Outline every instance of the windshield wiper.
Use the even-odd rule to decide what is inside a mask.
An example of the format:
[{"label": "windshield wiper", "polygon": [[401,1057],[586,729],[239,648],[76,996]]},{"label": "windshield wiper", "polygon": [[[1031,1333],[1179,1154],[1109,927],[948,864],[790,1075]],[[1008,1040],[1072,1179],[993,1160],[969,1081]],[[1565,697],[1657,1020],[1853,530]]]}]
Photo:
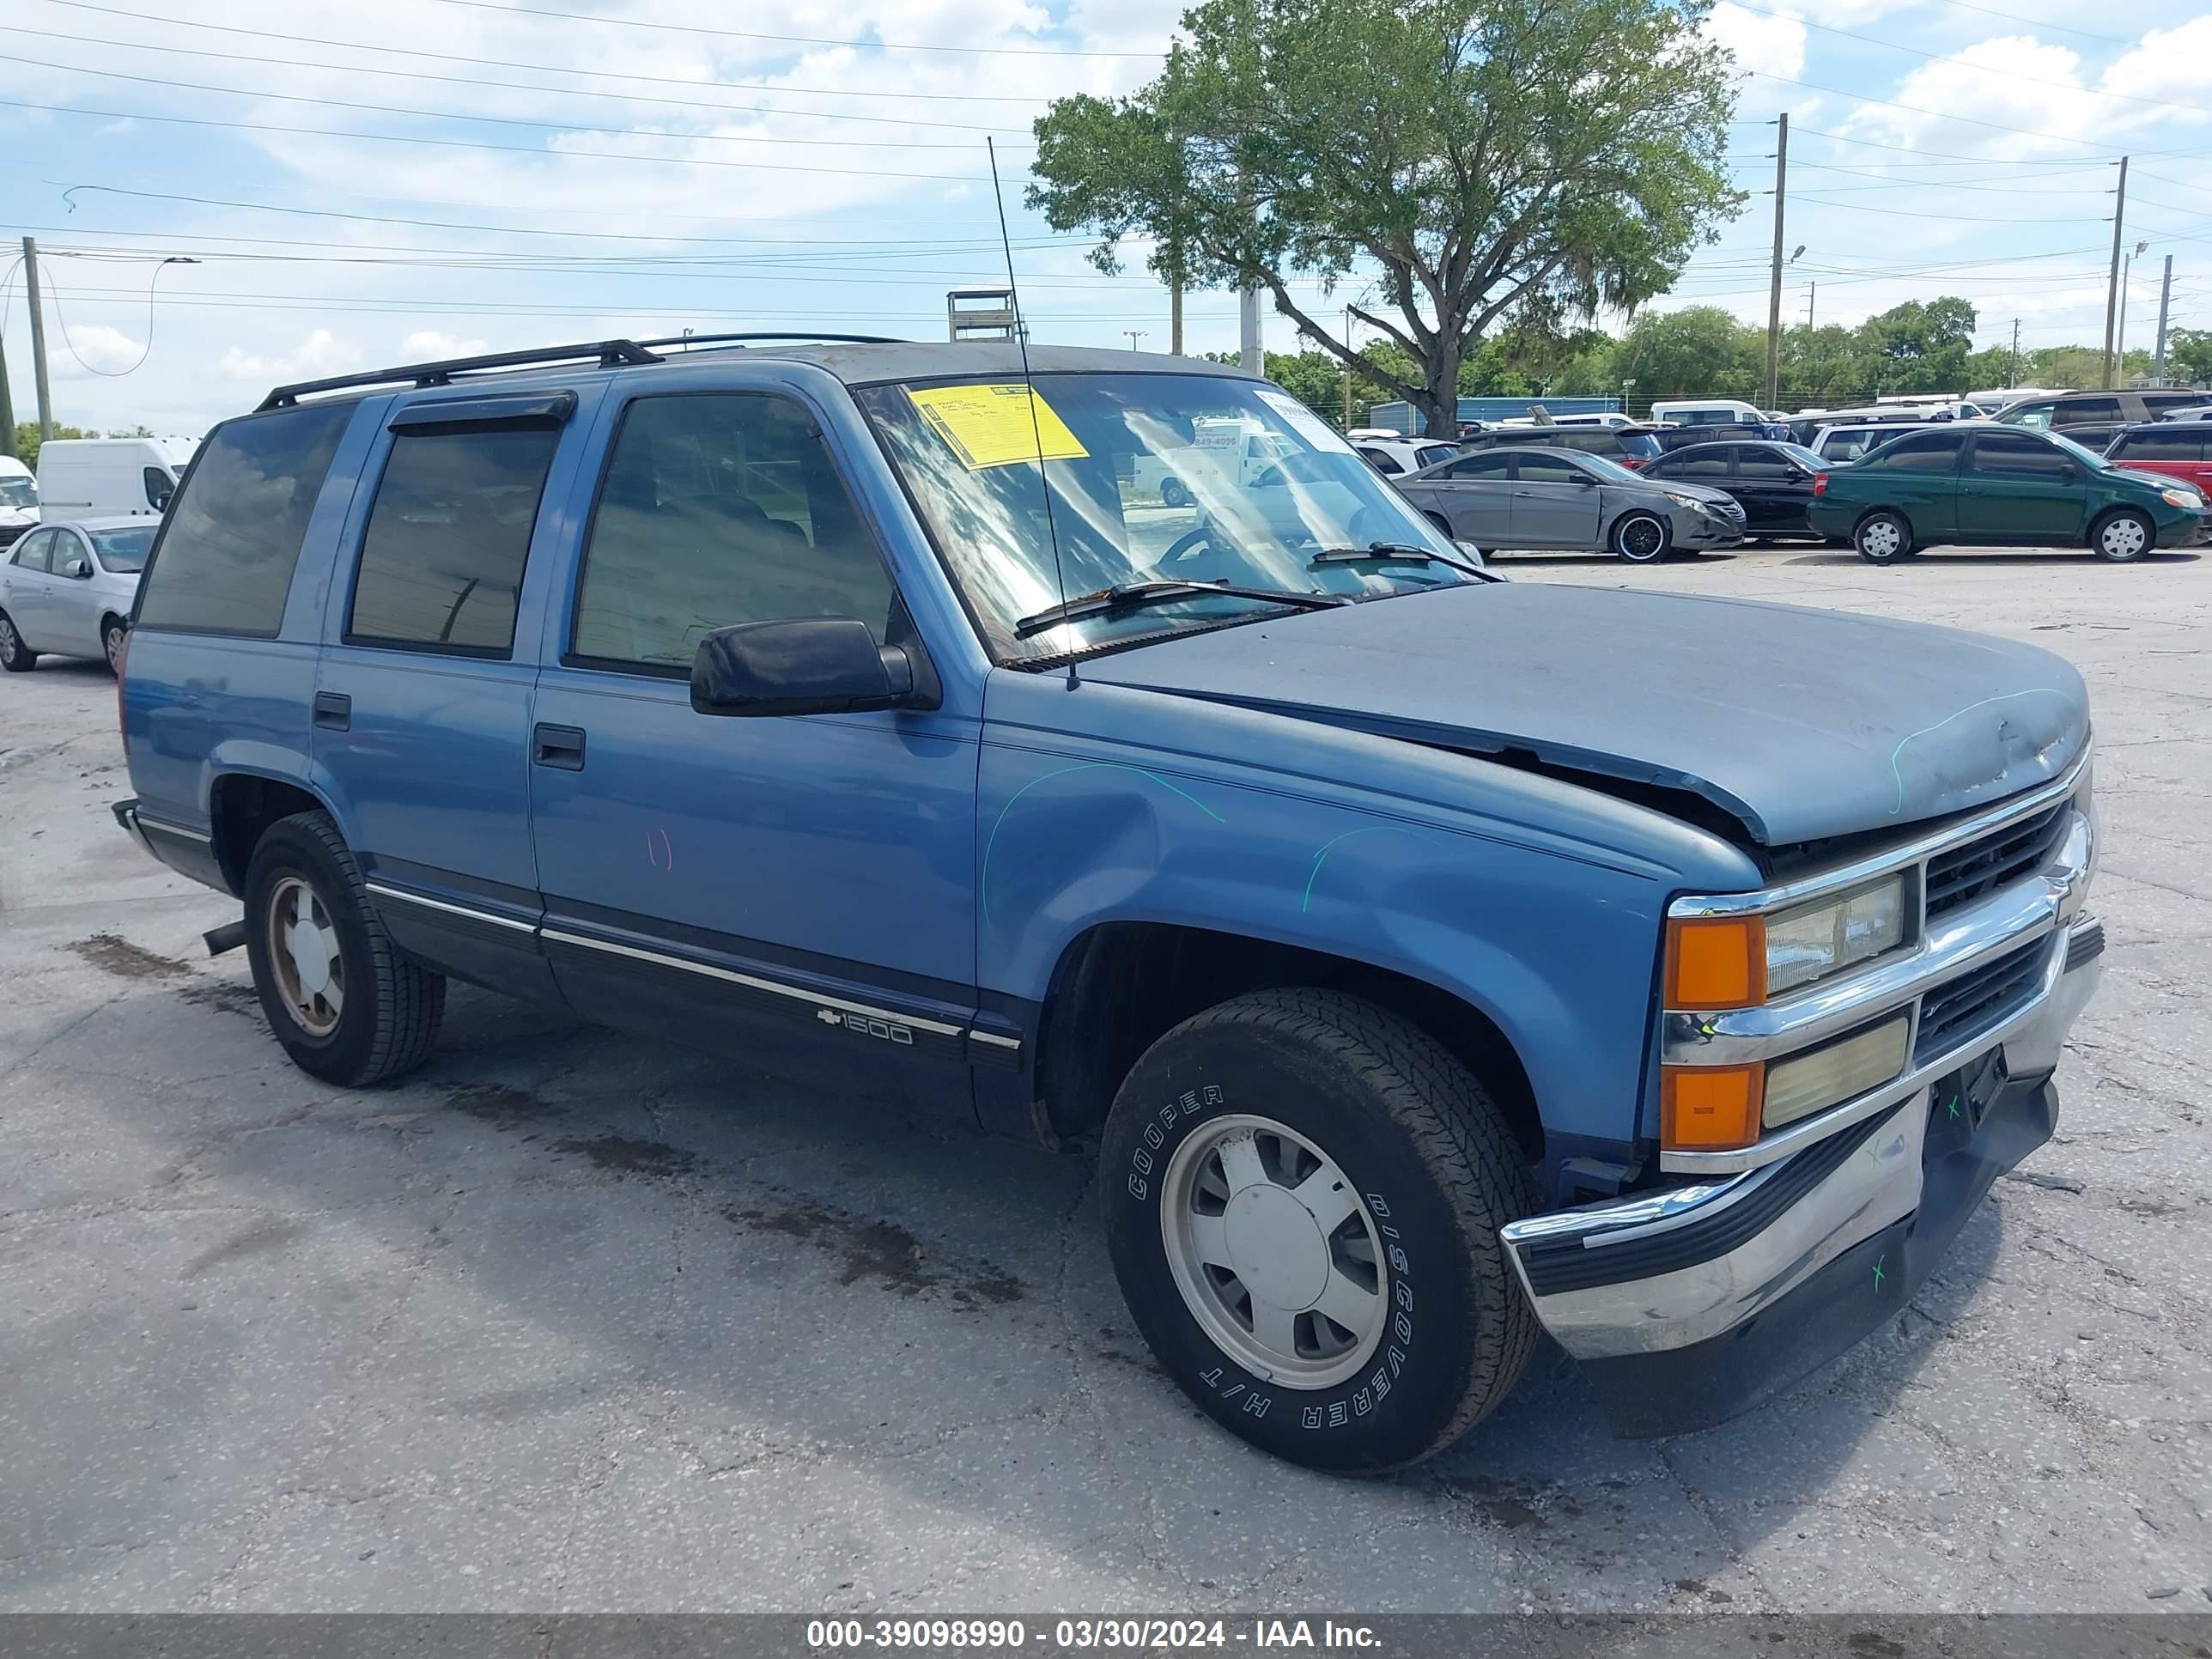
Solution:
[{"label": "windshield wiper", "polygon": [[1284,605],[1303,609],[1331,608],[1346,602],[1343,596],[1237,586],[1222,582],[1185,580],[1154,580],[1117,584],[1066,600],[1017,621],[1013,631],[1021,637],[1058,624],[1091,617],[1110,615],[1195,598],[1225,596]]},{"label": "windshield wiper", "polygon": [[1376,562],[1428,564],[1438,563],[1477,577],[1486,577],[1488,573],[1480,568],[1411,544],[1376,541],[1364,548],[1346,546],[1322,548],[1310,560],[1310,567],[1332,563]]}]

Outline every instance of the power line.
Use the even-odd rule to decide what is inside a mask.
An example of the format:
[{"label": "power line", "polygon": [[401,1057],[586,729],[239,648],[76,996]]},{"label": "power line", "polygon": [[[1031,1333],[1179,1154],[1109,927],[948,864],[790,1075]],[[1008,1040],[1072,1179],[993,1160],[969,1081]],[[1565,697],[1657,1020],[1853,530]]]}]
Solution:
[{"label": "power line", "polygon": [[[186,27],[305,45],[325,46],[343,50],[538,72],[707,88],[721,87],[823,97],[891,99],[948,102],[1042,104],[1050,100],[1043,95],[916,93],[791,86],[766,82],[735,82],[571,68],[564,65],[532,64],[268,31],[146,13],[94,3],[91,0],[46,0],[46,3],[176,27]],[[148,51],[190,52],[193,49],[131,42],[99,43],[131,46]]]},{"label": "power line", "polygon": [[517,4],[499,3],[497,0],[437,0],[441,3],[495,12],[506,16],[521,15],[678,33],[767,41],[782,44],[841,47],[857,51],[947,52],[970,55],[1124,59],[1135,58],[1158,59],[1165,55],[1160,52],[1121,52],[1071,48],[974,46],[869,41],[840,38],[798,36],[611,17]]},{"label": "power line", "polygon": [[[1020,132],[1027,129],[988,127],[898,116],[876,116],[832,111],[799,110],[509,82],[489,82],[466,76],[434,75],[421,71],[291,59],[253,54],[147,46],[131,42],[101,42],[68,33],[0,25],[4,32],[106,47],[115,46],[232,62],[422,81],[478,88],[490,88],[543,92],[562,97],[585,96],[632,104],[647,104],[734,114],[781,115],[803,118],[985,133]],[[198,88],[198,83],[162,80],[65,64],[52,67],[122,79],[146,80],[162,85]],[[244,91],[237,88],[201,88],[207,90]]]},{"label": "power line", "polygon": [[[246,88],[229,87],[84,67],[17,56],[13,63],[156,86],[409,117],[531,128],[545,131],[591,132],[608,136],[641,136],[671,137],[695,143],[760,143],[825,148],[972,149],[972,143],[939,141],[795,138],[711,133],[641,133],[635,127],[613,127],[387,106]],[[808,116],[811,118],[882,121],[897,125],[918,125],[872,117]],[[755,106],[750,112],[766,114],[793,114]],[[739,106],[721,106],[733,112],[747,112]]]},{"label": "power line", "polygon": [[[410,136],[352,132],[198,118],[95,109],[0,99],[0,106],[117,120],[136,120],[247,131],[277,133],[526,155],[544,159],[596,159],[664,166],[708,167],[874,179],[896,178],[948,184],[977,183],[977,176],[906,173],[879,169],[812,167],[792,163],[724,161],[696,157],[634,155],[617,152],[562,149]],[[684,135],[651,135],[685,142]]]}]

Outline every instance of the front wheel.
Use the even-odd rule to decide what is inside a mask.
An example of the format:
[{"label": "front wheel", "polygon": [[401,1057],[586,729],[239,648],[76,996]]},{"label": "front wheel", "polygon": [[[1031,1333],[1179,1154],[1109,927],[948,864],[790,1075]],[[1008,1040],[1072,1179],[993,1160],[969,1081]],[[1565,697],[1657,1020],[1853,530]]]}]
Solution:
[{"label": "front wheel", "polygon": [[1885,509],[1871,514],[1859,523],[1854,533],[1853,544],[1862,557],[1876,564],[1889,564],[1909,555],[1914,550],[1911,524],[1900,514]]},{"label": "front wheel", "polygon": [[254,849],[245,884],[246,942],[253,980],[273,1035],[295,1063],[315,1077],[347,1087],[368,1085],[410,1070],[428,1058],[442,1015],[445,979],[403,957],[371,906],[356,863],[331,819],[319,811],[285,817],[267,830]]},{"label": "front wheel", "polygon": [[111,617],[103,623],[102,633],[103,648],[106,662],[112,674],[119,675],[126,630],[125,623]]},{"label": "front wheel", "polygon": [[1610,539],[1613,550],[1622,561],[1645,565],[1661,561],[1669,550],[1671,535],[1668,525],[1656,515],[1647,512],[1633,512],[1623,517],[1613,527]]},{"label": "front wheel", "polygon": [[1180,478],[1170,477],[1163,481],[1159,489],[1163,505],[1171,508],[1178,508],[1189,505],[1191,496],[1188,488]]},{"label": "front wheel", "polygon": [[21,638],[10,617],[3,611],[0,611],[0,669],[15,672],[27,672],[36,667],[37,658]]},{"label": "front wheel", "polygon": [[2148,518],[2130,509],[2112,514],[2100,522],[2092,535],[2091,544],[2097,556],[2107,562],[2124,562],[2136,559],[2155,544],[2155,529]]},{"label": "front wheel", "polygon": [[1418,1462],[1450,1443],[1507,1396],[1531,1353],[1537,1327],[1498,1243],[1498,1228],[1534,1207],[1521,1152],[1496,1107],[1474,1078],[1431,1038],[1395,1016],[1357,998],[1314,988],[1247,994],[1185,1021],[1154,1043],[1124,1081],[1105,1126],[1101,1151],[1102,1204],[1109,1252],[1133,1319],[1171,1378],[1216,1422],[1258,1447],[1310,1468],[1371,1474]]}]

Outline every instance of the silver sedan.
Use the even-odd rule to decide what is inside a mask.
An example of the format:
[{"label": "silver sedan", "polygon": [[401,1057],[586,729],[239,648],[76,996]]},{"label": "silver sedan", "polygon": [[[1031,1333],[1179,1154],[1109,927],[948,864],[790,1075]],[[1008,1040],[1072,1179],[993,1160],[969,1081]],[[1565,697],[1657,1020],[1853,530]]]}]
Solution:
[{"label": "silver sedan", "polygon": [[1741,505],[1722,490],[1682,482],[1649,480],[1604,458],[1533,445],[1486,449],[1430,466],[1394,482],[1403,495],[1450,536],[1489,551],[1499,549],[1610,551],[1631,563],[1653,563],[1674,552],[1731,545],[1743,538],[1746,520]]},{"label": "silver sedan", "polygon": [[158,525],[143,515],[101,517],[46,523],[18,539],[0,567],[0,668],[19,672],[34,668],[40,653],[106,659],[112,670],[118,662],[140,577]]}]

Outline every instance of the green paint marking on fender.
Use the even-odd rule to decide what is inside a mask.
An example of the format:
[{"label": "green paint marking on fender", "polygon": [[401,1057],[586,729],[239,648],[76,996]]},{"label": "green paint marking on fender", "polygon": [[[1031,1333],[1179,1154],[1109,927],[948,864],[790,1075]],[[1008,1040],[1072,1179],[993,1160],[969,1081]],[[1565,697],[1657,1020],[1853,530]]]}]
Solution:
[{"label": "green paint marking on fender", "polygon": [[1885,1277],[1884,1264],[1886,1261],[1886,1254],[1878,1257],[1872,1268],[1875,1289],[1879,1292]]},{"label": "green paint marking on fender", "polygon": [[1956,1119],[1960,1117],[1960,1098],[1954,1095],[1948,1103],[1948,1114],[1950,1118]]},{"label": "green paint marking on fender", "polygon": [[1119,762],[1090,762],[1060,768],[1035,778],[1011,794],[994,823],[986,845],[979,874],[981,906],[985,921],[990,921],[989,878],[991,858],[1000,829],[1017,802],[1032,790],[1056,778],[1093,769],[1115,769],[1133,773],[1150,781],[1194,806],[1217,823],[1225,822],[1222,816],[1191,793],[1159,775],[1142,768]]},{"label": "green paint marking on fender", "polygon": [[2065,693],[2056,688],[2035,688],[2027,690],[1985,698],[1972,703],[1941,720],[1908,734],[1897,744],[1889,759],[1896,787],[1896,800],[1888,816],[1897,816],[1904,806],[1905,787],[1899,762],[1904,749],[1916,739],[1931,733],[1978,709],[1996,704],[2036,696],[2065,696]]},{"label": "green paint marking on fender", "polygon": [[1401,825],[1385,823],[1362,826],[1345,832],[1325,842],[1316,853],[1302,897],[1301,912],[1309,914],[1316,881],[1328,856],[1340,843],[1359,836],[1381,832],[1395,832],[1427,840],[1437,839],[1423,831]]}]

